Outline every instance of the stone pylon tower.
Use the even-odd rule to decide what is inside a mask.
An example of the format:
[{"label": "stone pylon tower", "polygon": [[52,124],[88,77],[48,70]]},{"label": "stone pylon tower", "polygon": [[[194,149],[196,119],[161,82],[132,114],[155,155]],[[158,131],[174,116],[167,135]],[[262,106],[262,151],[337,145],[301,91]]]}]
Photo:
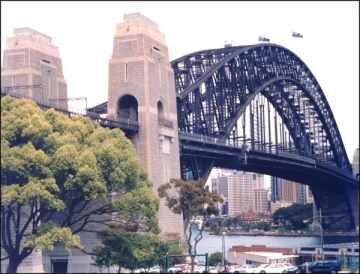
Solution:
[{"label": "stone pylon tower", "polygon": [[67,109],[67,86],[63,75],[62,64],[58,48],[52,44],[52,38],[44,34],[30,28],[15,28],[13,36],[8,38],[6,42],[6,47],[4,53],[3,66],[1,70],[1,84],[2,92],[7,92],[19,96],[33,99],[39,103],[50,105],[64,109]]},{"label": "stone pylon tower", "polygon": [[[139,131],[132,139],[142,165],[149,179],[152,183],[155,194],[159,186],[168,182],[170,178],[180,178],[178,129],[177,123],[176,97],[173,72],[169,62],[168,49],[165,42],[164,34],[159,31],[158,25],[138,12],[124,15],[124,22],[117,25],[115,36],[113,42],[113,54],[109,64],[108,117],[112,119],[129,119],[139,121]],[[182,236],[183,228],[181,216],[173,214],[166,206],[164,201],[161,201],[159,212],[159,223],[162,236]]]}]

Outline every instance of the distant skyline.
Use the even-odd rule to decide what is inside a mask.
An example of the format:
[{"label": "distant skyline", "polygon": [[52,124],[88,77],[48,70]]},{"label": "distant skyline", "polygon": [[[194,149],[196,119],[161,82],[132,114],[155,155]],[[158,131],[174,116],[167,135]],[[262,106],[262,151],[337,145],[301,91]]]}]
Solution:
[{"label": "distant skyline", "polygon": [[[124,13],[140,12],[158,24],[160,30],[165,34],[171,60],[192,52],[206,49],[223,47],[226,42],[235,45],[256,44],[259,36],[269,38],[271,42],[285,46],[298,55],[308,66],[315,76],[323,90],[335,117],[350,161],[352,161],[354,150],[359,147],[359,3],[354,2],[184,2],[1,2],[1,54],[3,58],[6,37],[11,36],[15,27],[29,27],[51,36],[54,44],[58,46],[63,64],[64,75],[67,82],[69,97],[88,97],[88,107],[107,101],[108,75],[108,65],[112,52],[112,45],[116,24],[122,22]],[[295,38],[291,36],[292,32],[303,34],[303,38]]]}]

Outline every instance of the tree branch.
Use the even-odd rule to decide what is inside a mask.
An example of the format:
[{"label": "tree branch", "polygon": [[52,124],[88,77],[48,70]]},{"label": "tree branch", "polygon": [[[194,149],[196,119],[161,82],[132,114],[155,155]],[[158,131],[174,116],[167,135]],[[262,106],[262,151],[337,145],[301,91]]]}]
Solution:
[{"label": "tree branch", "polygon": [[1,215],[2,213],[1,222],[1,233],[2,241],[2,245],[4,248],[7,252],[10,247],[10,243],[7,243],[6,232],[5,233],[6,227],[6,218],[5,210],[4,206],[1,206],[2,210]]},{"label": "tree branch", "polygon": [[192,232],[192,224],[191,222],[188,226],[189,233],[188,234],[187,240],[188,248],[188,252],[191,256],[192,254],[192,246],[191,242]]},{"label": "tree branch", "polygon": [[107,213],[111,213],[111,211],[108,212],[107,209],[108,211],[110,207],[109,204],[107,204],[101,207],[88,212],[76,220],[70,223],[69,226],[71,226],[78,223],[82,220],[86,218],[88,219],[90,217],[94,215],[102,215]]},{"label": "tree branch", "polygon": [[36,216],[34,216],[37,212],[35,211],[34,213],[33,209],[34,203],[31,207],[30,213],[31,212],[28,218],[28,219],[21,230],[20,229],[19,236],[21,235],[20,240],[21,242],[21,238],[25,235],[24,234],[29,225],[32,221],[34,222],[34,217]]},{"label": "tree branch", "polygon": [[13,251],[14,251],[13,243],[11,237],[11,227],[10,220],[13,213],[12,210],[9,209],[9,211],[6,216],[5,221],[6,219],[5,225],[6,223],[6,230],[5,228],[7,240],[8,246],[11,246]]}]

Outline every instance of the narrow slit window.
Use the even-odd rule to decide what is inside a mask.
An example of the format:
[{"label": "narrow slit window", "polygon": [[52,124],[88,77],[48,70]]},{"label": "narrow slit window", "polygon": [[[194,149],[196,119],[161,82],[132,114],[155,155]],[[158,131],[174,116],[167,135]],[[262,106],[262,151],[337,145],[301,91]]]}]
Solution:
[{"label": "narrow slit window", "polygon": [[125,64],[125,81],[127,81],[127,64]]}]

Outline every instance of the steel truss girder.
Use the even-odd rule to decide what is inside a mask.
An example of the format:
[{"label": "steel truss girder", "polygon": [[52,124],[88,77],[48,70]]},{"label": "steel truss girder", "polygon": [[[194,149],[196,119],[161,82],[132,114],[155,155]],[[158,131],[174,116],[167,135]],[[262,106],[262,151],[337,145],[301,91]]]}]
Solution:
[{"label": "steel truss girder", "polygon": [[[351,170],[351,166],[349,161],[337,126],[330,107],[320,86],[311,72],[301,59],[284,47],[273,44],[259,44],[254,46],[234,47],[197,52],[172,61],[172,66],[174,70],[178,100],[179,129],[186,132],[224,138],[228,137],[239,116],[239,109],[249,101],[250,95],[260,92],[269,99],[265,91],[266,87],[275,82],[281,86],[292,84],[302,91],[300,101],[308,100],[314,113],[305,118],[304,124],[310,124],[310,118],[321,124],[323,143],[329,143],[334,162],[340,167]],[[296,113],[295,104],[283,94],[281,96],[289,107],[288,111],[280,111],[285,109],[276,106],[276,102],[272,104],[282,117],[285,112],[290,113],[292,125],[285,123],[298,149],[308,146],[309,138],[306,133],[300,117]],[[301,131],[301,138],[295,138]],[[316,134],[310,130],[310,135]]]}]

